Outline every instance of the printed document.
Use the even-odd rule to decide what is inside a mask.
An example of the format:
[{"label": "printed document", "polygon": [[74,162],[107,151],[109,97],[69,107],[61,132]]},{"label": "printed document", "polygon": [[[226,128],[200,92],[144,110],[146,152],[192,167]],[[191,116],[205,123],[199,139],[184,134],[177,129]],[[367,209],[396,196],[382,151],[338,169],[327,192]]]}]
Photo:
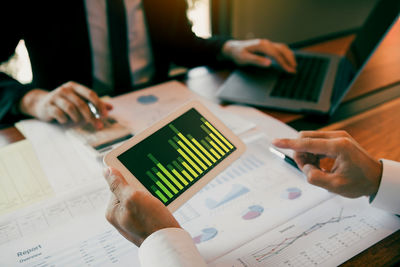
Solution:
[{"label": "printed document", "polygon": [[[400,228],[400,219],[393,215],[371,208],[366,198],[354,199],[344,199],[331,194],[325,190],[308,184],[302,173],[269,151],[272,139],[278,137],[297,137],[297,132],[283,123],[252,108],[236,105],[223,108],[209,102],[208,107],[247,143],[246,153],[173,214],[184,228],[190,233],[201,254],[211,266],[337,266]],[[12,208],[0,217],[0,266],[139,266],[136,246],[126,240],[106,221],[104,214],[110,193],[102,174],[103,163],[85,153],[81,143],[75,142],[67,136],[63,127],[34,120],[22,121],[18,126],[32,145],[39,163],[48,182],[56,196],[16,209]],[[178,82],[171,82],[111,99],[114,106],[113,117],[136,133],[144,129],[187,101],[199,97]],[[291,151],[283,151],[289,155]]]},{"label": "printed document", "polygon": [[31,144],[28,140],[23,140],[4,147],[0,149],[0,215],[16,210],[49,197],[53,195],[53,191],[41,167]]}]

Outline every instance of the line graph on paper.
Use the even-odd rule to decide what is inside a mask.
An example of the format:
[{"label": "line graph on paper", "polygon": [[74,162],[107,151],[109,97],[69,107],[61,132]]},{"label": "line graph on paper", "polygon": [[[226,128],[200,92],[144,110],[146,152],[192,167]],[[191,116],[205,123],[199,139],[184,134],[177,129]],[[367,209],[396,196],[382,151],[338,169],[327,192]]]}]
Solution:
[{"label": "line graph on paper", "polygon": [[338,213],[338,215],[316,223],[302,231],[295,230],[295,225],[288,226],[289,232],[294,234],[276,240],[270,244],[265,245],[249,254],[238,259],[239,262],[246,266],[316,266],[321,264],[328,259],[354,244],[372,232],[376,231],[379,225],[371,219],[358,217],[356,214],[344,215],[343,208]]},{"label": "line graph on paper", "polygon": [[300,234],[296,236],[286,238],[279,243],[275,244],[268,245],[268,246],[252,254],[252,255],[257,262],[261,262],[266,260],[273,256],[278,254],[295,243],[296,241],[305,236],[309,235],[328,224],[337,223],[343,220],[355,217],[355,215],[347,216],[342,216],[343,209],[341,209],[340,213],[337,217],[333,217],[328,220],[324,222],[320,222],[315,224],[305,231]]}]

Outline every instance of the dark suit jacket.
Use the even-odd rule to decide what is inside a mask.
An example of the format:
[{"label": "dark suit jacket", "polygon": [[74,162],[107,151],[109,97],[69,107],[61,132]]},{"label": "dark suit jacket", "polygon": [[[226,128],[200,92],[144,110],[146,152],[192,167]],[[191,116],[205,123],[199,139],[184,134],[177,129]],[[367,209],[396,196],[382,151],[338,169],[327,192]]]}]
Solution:
[{"label": "dark suit jacket", "polygon": [[[15,120],[10,114],[11,104],[17,102],[26,91],[32,88],[39,88],[51,90],[70,80],[92,87],[92,60],[84,0],[69,0],[65,1],[43,0],[3,0],[0,6],[0,25],[1,29],[0,56],[0,62],[6,61],[14,52],[19,40],[24,39],[30,57],[33,74],[33,83],[28,85],[22,85],[7,75],[0,73],[0,123]],[[211,65],[217,63],[217,56],[220,52],[223,44],[227,39],[219,38],[202,39],[195,36],[191,30],[191,26],[186,17],[187,0],[142,0],[151,44],[155,67],[155,73],[154,82],[160,82],[167,78],[169,67],[171,62],[188,67],[199,65]]]}]

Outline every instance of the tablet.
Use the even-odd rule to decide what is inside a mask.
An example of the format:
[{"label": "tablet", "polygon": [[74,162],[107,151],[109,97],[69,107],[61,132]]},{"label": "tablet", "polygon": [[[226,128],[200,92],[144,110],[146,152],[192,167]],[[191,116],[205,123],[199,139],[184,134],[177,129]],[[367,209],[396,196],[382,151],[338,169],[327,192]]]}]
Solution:
[{"label": "tablet", "polygon": [[104,158],[104,163],[119,170],[129,183],[138,190],[147,190],[167,206],[171,213],[189,199],[241,155],[245,150],[245,144],[226,126],[202,104],[197,101],[192,101],[171,113],[166,117],[111,151]]}]

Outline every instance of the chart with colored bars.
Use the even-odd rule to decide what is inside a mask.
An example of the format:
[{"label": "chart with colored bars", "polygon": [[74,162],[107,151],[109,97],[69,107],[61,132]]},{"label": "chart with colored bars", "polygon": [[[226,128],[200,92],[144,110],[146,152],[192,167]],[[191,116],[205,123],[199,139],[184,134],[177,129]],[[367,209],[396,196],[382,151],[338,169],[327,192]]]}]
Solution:
[{"label": "chart with colored bars", "polygon": [[212,169],[231,153],[237,149],[231,142],[195,109],[191,109],[119,156],[118,158],[127,168],[143,185],[166,205],[170,203]]}]

